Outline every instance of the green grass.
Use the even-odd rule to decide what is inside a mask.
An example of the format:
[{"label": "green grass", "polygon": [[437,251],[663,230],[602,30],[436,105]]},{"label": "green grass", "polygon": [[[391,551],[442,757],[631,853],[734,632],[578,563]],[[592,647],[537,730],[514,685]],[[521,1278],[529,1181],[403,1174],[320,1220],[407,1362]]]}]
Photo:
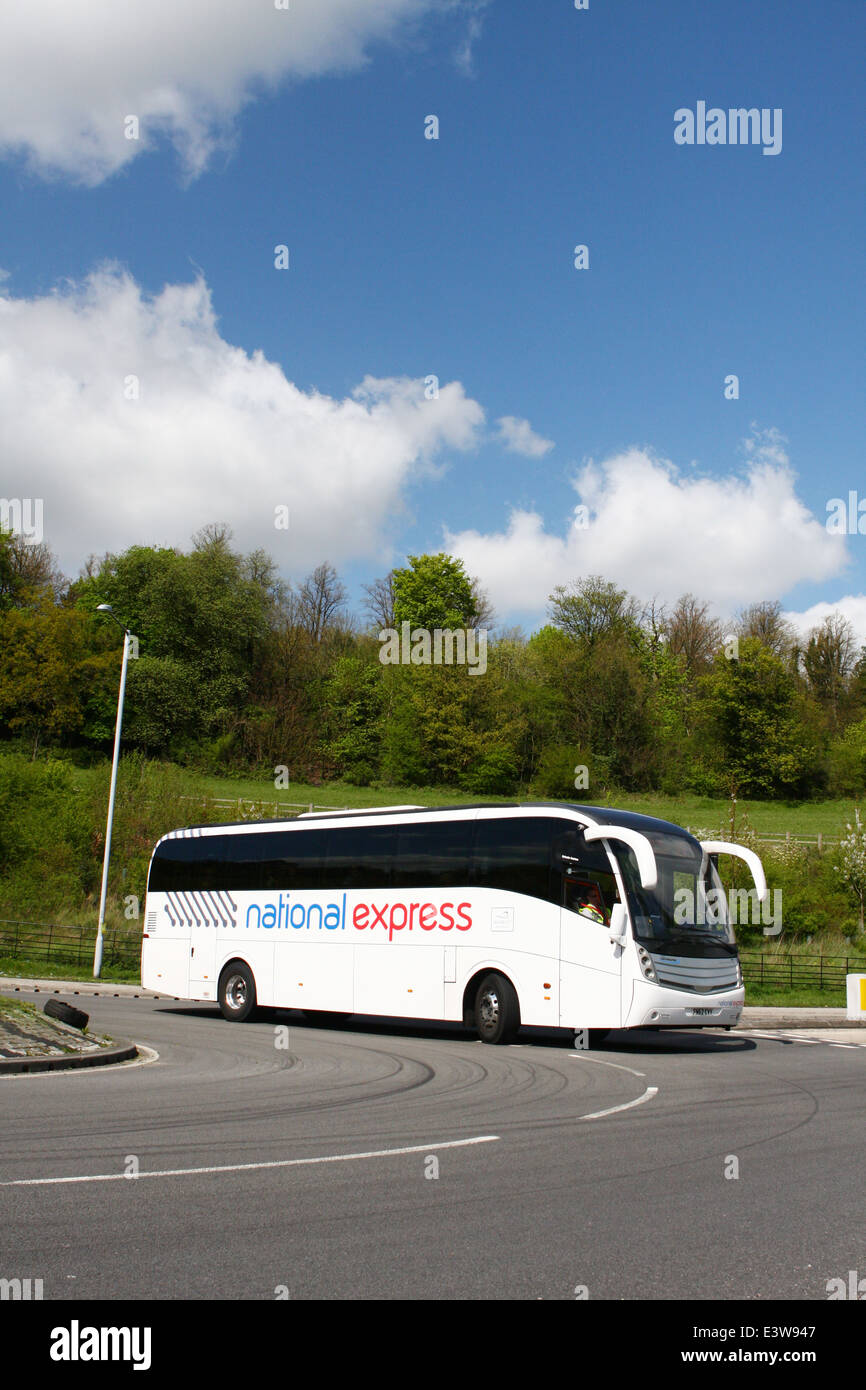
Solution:
[{"label": "green grass", "polygon": [[5,1019],[18,1024],[22,1024],[32,1019],[41,1017],[40,1011],[31,1003],[0,994],[0,1019]]},{"label": "green grass", "polygon": [[[510,796],[475,795],[447,785],[420,788],[395,786],[357,787],[338,780],[318,785],[293,780],[287,788],[276,789],[271,778],[250,776],[234,777],[203,774],[181,769],[189,795],[268,802],[296,803],[299,809],[313,804],[358,809],[396,804],[467,804],[478,801],[498,803],[529,800],[526,790],[519,790]],[[753,829],[760,833],[789,831],[801,835],[839,835],[853,818],[854,800],[844,799],[798,802],[744,800],[737,802],[737,818],[746,813]],[[613,789],[606,795],[575,792],[573,800],[620,807],[648,814],[680,824],[713,829],[728,822],[730,803],[727,798],[713,798],[689,794],[637,793]],[[110,766],[107,762],[103,767],[73,769],[75,780],[82,789],[104,788],[107,795]]]},{"label": "green grass", "polygon": [[[525,791],[510,796],[474,795],[447,786],[418,788],[393,787],[359,788],[340,781],[315,786],[305,783],[292,783],[288,789],[276,791],[272,782],[252,779],[237,780],[212,776],[196,778],[196,790],[213,797],[335,805],[352,809],[397,804],[469,804],[480,800],[498,803],[529,800]],[[742,800],[737,803],[737,820],[746,812],[754,830],[760,833],[786,832],[804,835],[840,835],[853,816],[854,802],[837,800],[793,803]],[[634,793],[614,790],[606,797],[597,799],[602,804],[632,810],[684,825],[714,829],[729,822],[730,800],[689,795],[671,796],[659,793]],[[593,805],[594,797],[575,792],[574,801]]]},{"label": "green grass", "polygon": [[[53,959],[48,960],[24,956],[7,956],[0,956],[0,977],[32,979],[55,979],[93,983],[92,962],[83,966]],[[103,965],[100,978],[105,982],[140,983],[140,965],[136,962],[128,965]]]},{"label": "green grass", "polygon": [[829,1007],[846,1007],[846,990],[819,989],[798,987],[789,988],[772,985],[753,985],[746,981],[745,1002],[747,1007],[761,1006],[776,1007]]}]

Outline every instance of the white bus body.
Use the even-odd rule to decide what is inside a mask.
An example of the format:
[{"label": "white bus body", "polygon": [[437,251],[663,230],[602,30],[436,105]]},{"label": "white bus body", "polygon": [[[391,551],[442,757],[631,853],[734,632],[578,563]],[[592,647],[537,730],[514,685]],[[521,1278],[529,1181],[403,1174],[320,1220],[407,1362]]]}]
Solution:
[{"label": "white bus body", "polygon": [[[507,1041],[519,1025],[599,1030],[653,1026],[733,1026],[740,1018],[744,997],[740,967],[720,891],[710,912],[695,913],[695,922],[674,921],[671,905],[676,891],[690,886],[702,906],[708,890],[719,887],[714,855],[742,850],[717,842],[703,848],[683,829],[659,820],[604,808],[536,803],[519,806],[480,806],[305,816],[291,822],[263,822],[175,831],[159,840],[150,863],[142,954],[142,985],[184,999],[218,1002],[226,1018],[242,1021],[256,1005],[320,1013],[378,1015],[474,1023],[485,1042]],[[759,861],[749,856],[760,896],[767,894]]]}]

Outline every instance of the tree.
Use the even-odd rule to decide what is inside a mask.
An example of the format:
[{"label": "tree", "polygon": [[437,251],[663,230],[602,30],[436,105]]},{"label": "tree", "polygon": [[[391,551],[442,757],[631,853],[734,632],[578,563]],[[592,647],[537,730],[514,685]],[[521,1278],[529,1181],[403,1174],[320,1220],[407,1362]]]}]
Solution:
[{"label": "tree", "polygon": [[4,608],[26,606],[35,602],[41,594],[47,592],[58,600],[67,584],[52,553],[45,542],[31,543],[24,536],[0,528],[0,611]]},{"label": "tree", "polygon": [[704,738],[711,744],[719,774],[725,784],[735,783],[743,796],[799,796],[816,786],[822,771],[818,749],[809,732],[806,714],[798,695],[796,679],[781,657],[753,636],[740,641],[738,660],[717,655],[711,672],[701,680],[702,717],[705,723]]},{"label": "tree", "polygon": [[[189,554],[135,545],[121,555],[111,555],[70,587],[70,599],[82,613],[92,613],[99,603],[107,602],[138,638],[145,665],[131,661],[128,676],[128,743],[134,743],[137,729],[141,747],[163,750],[166,722],[163,701],[176,712],[172,750],[177,756],[185,730],[190,750],[233,729],[241,714],[257,664],[273,630],[274,601],[272,572],[263,570],[259,559],[249,564],[231,549],[228,528],[216,526],[199,531]],[[162,676],[153,663],[168,663]]]},{"label": "tree", "polygon": [[855,638],[852,625],[837,612],[825,617],[821,626],[812,630],[803,659],[804,668],[813,694],[827,712],[834,730],[838,725],[840,709],[846,694],[855,659]]},{"label": "tree", "polygon": [[408,556],[409,567],[392,570],[394,594],[394,628],[407,620],[411,626],[428,630],[470,628],[478,627],[478,594],[460,559],[441,553],[433,555]]},{"label": "tree", "polygon": [[866,828],[862,824],[859,809],[855,809],[855,825],[848,823],[846,827],[848,834],[841,840],[838,853],[838,861],[833,867],[857,904],[859,913],[859,930],[862,935],[864,928],[864,903],[866,903]]},{"label": "tree", "polygon": [[394,610],[395,606],[394,575],[393,568],[385,577],[376,579],[373,583],[363,586],[366,594],[365,609],[376,631],[395,628]]},{"label": "tree", "polygon": [[347,592],[334,569],[329,563],[322,563],[304,580],[297,593],[297,621],[316,643],[320,643],[330,627],[335,627],[337,618],[346,608]]},{"label": "tree", "polygon": [[[33,740],[35,750],[42,739],[64,742],[76,735],[86,735],[101,727],[102,719],[116,702],[119,668],[115,653],[103,646],[102,655],[97,654],[100,638],[91,619],[82,612],[56,605],[45,592],[39,602],[27,608],[13,608],[0,613],[0,726]],[[113,730],[114,718],[111,714],[109,728]]]},{"label": "tree", "polygon": [[709,605],[701,602],[690,592],[679,598],[667,622],[668,648],[672,655],[682,657],[687,671],[691,677],[703,673],[709,666],[722,641],[723,635],[720,622],[710,616]]},{"label": "tree", "polygon": [[783,618],[781,603],[777,601],[760,601],[741,611],[737,623],[737,630],[740,637],[744,639],[755,638],[768,650],[783,659],[789,659],[796,645],[796,635],[790,624]]},{"label": "tree", "polygon": [[551,594],[549,612],[552,622],[574,640],[591,646],[604,634],[614,632],[635,636],[639,630],[640,605],[626,591],[597,575],[571,582],[570,586],[557,586]]}]

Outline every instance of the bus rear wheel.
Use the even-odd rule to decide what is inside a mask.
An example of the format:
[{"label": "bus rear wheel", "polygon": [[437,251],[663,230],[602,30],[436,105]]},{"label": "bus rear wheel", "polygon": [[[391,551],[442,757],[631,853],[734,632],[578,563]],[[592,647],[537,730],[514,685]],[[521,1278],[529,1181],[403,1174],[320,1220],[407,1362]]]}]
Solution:
[{"label": "bus rear wheel", "polygon": [[520,1025],[519,1003],[516,992],[510,981],[496,973],[491,973],[480,982],[476,996],[474,1012],[475,1026],[481,1041],[491,1044],[503,1044],[512,1040]]},{"label": "bus rear wheel", "polygon": [[219,989],[219,1006],[224,1018],[230,1021],[240,1022],[249,1019],[256,1009],[256,991],[254,978],[250,969],[244,962],[236,961],[226,966],[220,978]]}]

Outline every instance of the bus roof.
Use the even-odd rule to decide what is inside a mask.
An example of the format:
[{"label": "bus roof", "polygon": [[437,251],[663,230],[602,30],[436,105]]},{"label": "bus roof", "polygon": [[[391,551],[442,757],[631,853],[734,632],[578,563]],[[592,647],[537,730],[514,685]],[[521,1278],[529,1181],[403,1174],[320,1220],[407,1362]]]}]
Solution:
[{"label": "bus roof", "polygon": [[288,819],[275,818],[252,821],[209,823],[177,829],[163,835],[158,843],[169,838],[185,837],[193,833],[232,830],[251,833],[257,830],[320,828],[323,824],[348,823],[355,817],[387,818],[392,816],[409,817],[413,820],[429,815],[436,816],[487,810],[541,812],[550,810],[572,812],[582,820],[594,824],[608,824],[645,833],[689,834],[681,825],[640,813],[612,808],[549,800],[524,802],[484,802],[426,807],[408,807],[362,808],[348,814],[344,811],[307,812],[301,816]]}]

